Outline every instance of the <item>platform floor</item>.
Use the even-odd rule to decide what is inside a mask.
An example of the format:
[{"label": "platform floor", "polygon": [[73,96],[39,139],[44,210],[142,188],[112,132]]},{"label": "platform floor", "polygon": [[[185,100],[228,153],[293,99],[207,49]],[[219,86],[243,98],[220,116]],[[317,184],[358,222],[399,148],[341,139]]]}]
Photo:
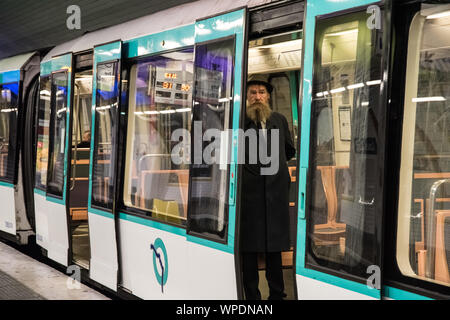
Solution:
[{"label": "platform floor", "polygon": [[69,276],[42,263],[33,259],[0,241],[0,299],[3,300],[110,300],[109,298],[99,293],[93,289],[83,284],[79,284],[79,286],[74,286],[72,280]]}]

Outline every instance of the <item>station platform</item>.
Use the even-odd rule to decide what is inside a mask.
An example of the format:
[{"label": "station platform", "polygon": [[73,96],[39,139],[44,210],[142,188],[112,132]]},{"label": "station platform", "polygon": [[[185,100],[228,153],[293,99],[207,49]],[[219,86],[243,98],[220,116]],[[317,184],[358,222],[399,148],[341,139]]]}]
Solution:
[{"label": "station platform", "polygon": [[69,276],[42,263],[31,258],[2,242],[0,242],[0,300],[110,300],[109,298],[89,287],[81,283],[75,282]]}]

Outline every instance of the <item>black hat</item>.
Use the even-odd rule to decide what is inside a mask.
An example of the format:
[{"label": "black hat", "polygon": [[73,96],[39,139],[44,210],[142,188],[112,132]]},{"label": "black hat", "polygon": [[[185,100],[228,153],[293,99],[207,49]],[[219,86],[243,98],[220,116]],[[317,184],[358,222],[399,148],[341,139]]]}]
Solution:
[{"label": "black hat", "polygon": [[249,87],[251,85],[264,85],[269,93],[272,93],[273,89],[272,85],[269,82],[268,84],[266,76],[265,76],[261,74],[250,75],[247,83],[247,87]]}]

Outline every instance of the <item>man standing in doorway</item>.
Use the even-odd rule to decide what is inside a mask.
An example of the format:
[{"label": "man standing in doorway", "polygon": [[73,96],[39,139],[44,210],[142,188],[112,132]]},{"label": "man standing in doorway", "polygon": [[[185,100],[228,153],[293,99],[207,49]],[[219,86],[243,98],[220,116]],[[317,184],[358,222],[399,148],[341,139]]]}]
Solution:
[{"label": "man standing in doorway", "polygon": [[[283,299],[285,296],[281,252],[290,250],[289,227],[289,194],[290,176],[286,162],[296,154],[286,118],[279,113],[272,111],[270,107],[270,95],[273,89],[263,76],[258,75],[252,77],[247,84],[247,103],[245,125],[244,130],[255,129],[257,134],[258,148],[266,146],[265,154],[272,150],[271,145],[278,143],[278,154],[270,155],[270,157],[278,157],[279,168],[275,173],[267,175],[261,174],[263,168],[271,164],[263,164],[259,156],[261,153],[258,149],[258,156],[257,163],[249,163],[249,142],[245,142],[245,163],[243,167],[241,211],[241,244],[243,279],[246,300],[261,300],[261,295],[259,290],[258,255],[264,254],[266,265],[266,277],[269,287],[269,300]],[[278,130],[278,135],[274,134],[274,130]]]}]

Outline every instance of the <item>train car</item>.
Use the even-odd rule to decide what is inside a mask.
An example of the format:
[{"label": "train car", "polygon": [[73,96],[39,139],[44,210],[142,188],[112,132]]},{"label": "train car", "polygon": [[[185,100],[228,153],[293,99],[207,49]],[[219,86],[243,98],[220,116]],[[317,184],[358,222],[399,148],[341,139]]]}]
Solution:
[{"label": "train car", "polygon": [[[290,177],[290,250],[282,253],[287,299],[449,299],[449,291],[449,167],[449,45],[450,5],[433,1],[400,1],[340,0],[278,1],[262,0],[214,1],[199,0],[96,31],[52,48],[42,59],[37,52],[0,61],[0,75],[3,142],[0,171],[10,174],[0,178],[1,198],[10,208],[0,216],[2,234],[33,236],[47,257],[66,267],[75,265],[83,270],[87,280],[121,296],[149,299],[244,299],[240,251],[241,229],[242,169],[239,130],[244,126],[247,79],[254,75],[264,76],[274,89],[271,96],[272,109],[285,116],[296,147],[296,156],[288,162]],[[264,266],[260,261],[261,289],[265,299]],[[210,154],[225,161],[208,162],[204,156]],[[217,142],[206,132],[219,132]],[[20,228],[17,220],[29,223]],[[11,223],[14,230],[4,231]]]}]

